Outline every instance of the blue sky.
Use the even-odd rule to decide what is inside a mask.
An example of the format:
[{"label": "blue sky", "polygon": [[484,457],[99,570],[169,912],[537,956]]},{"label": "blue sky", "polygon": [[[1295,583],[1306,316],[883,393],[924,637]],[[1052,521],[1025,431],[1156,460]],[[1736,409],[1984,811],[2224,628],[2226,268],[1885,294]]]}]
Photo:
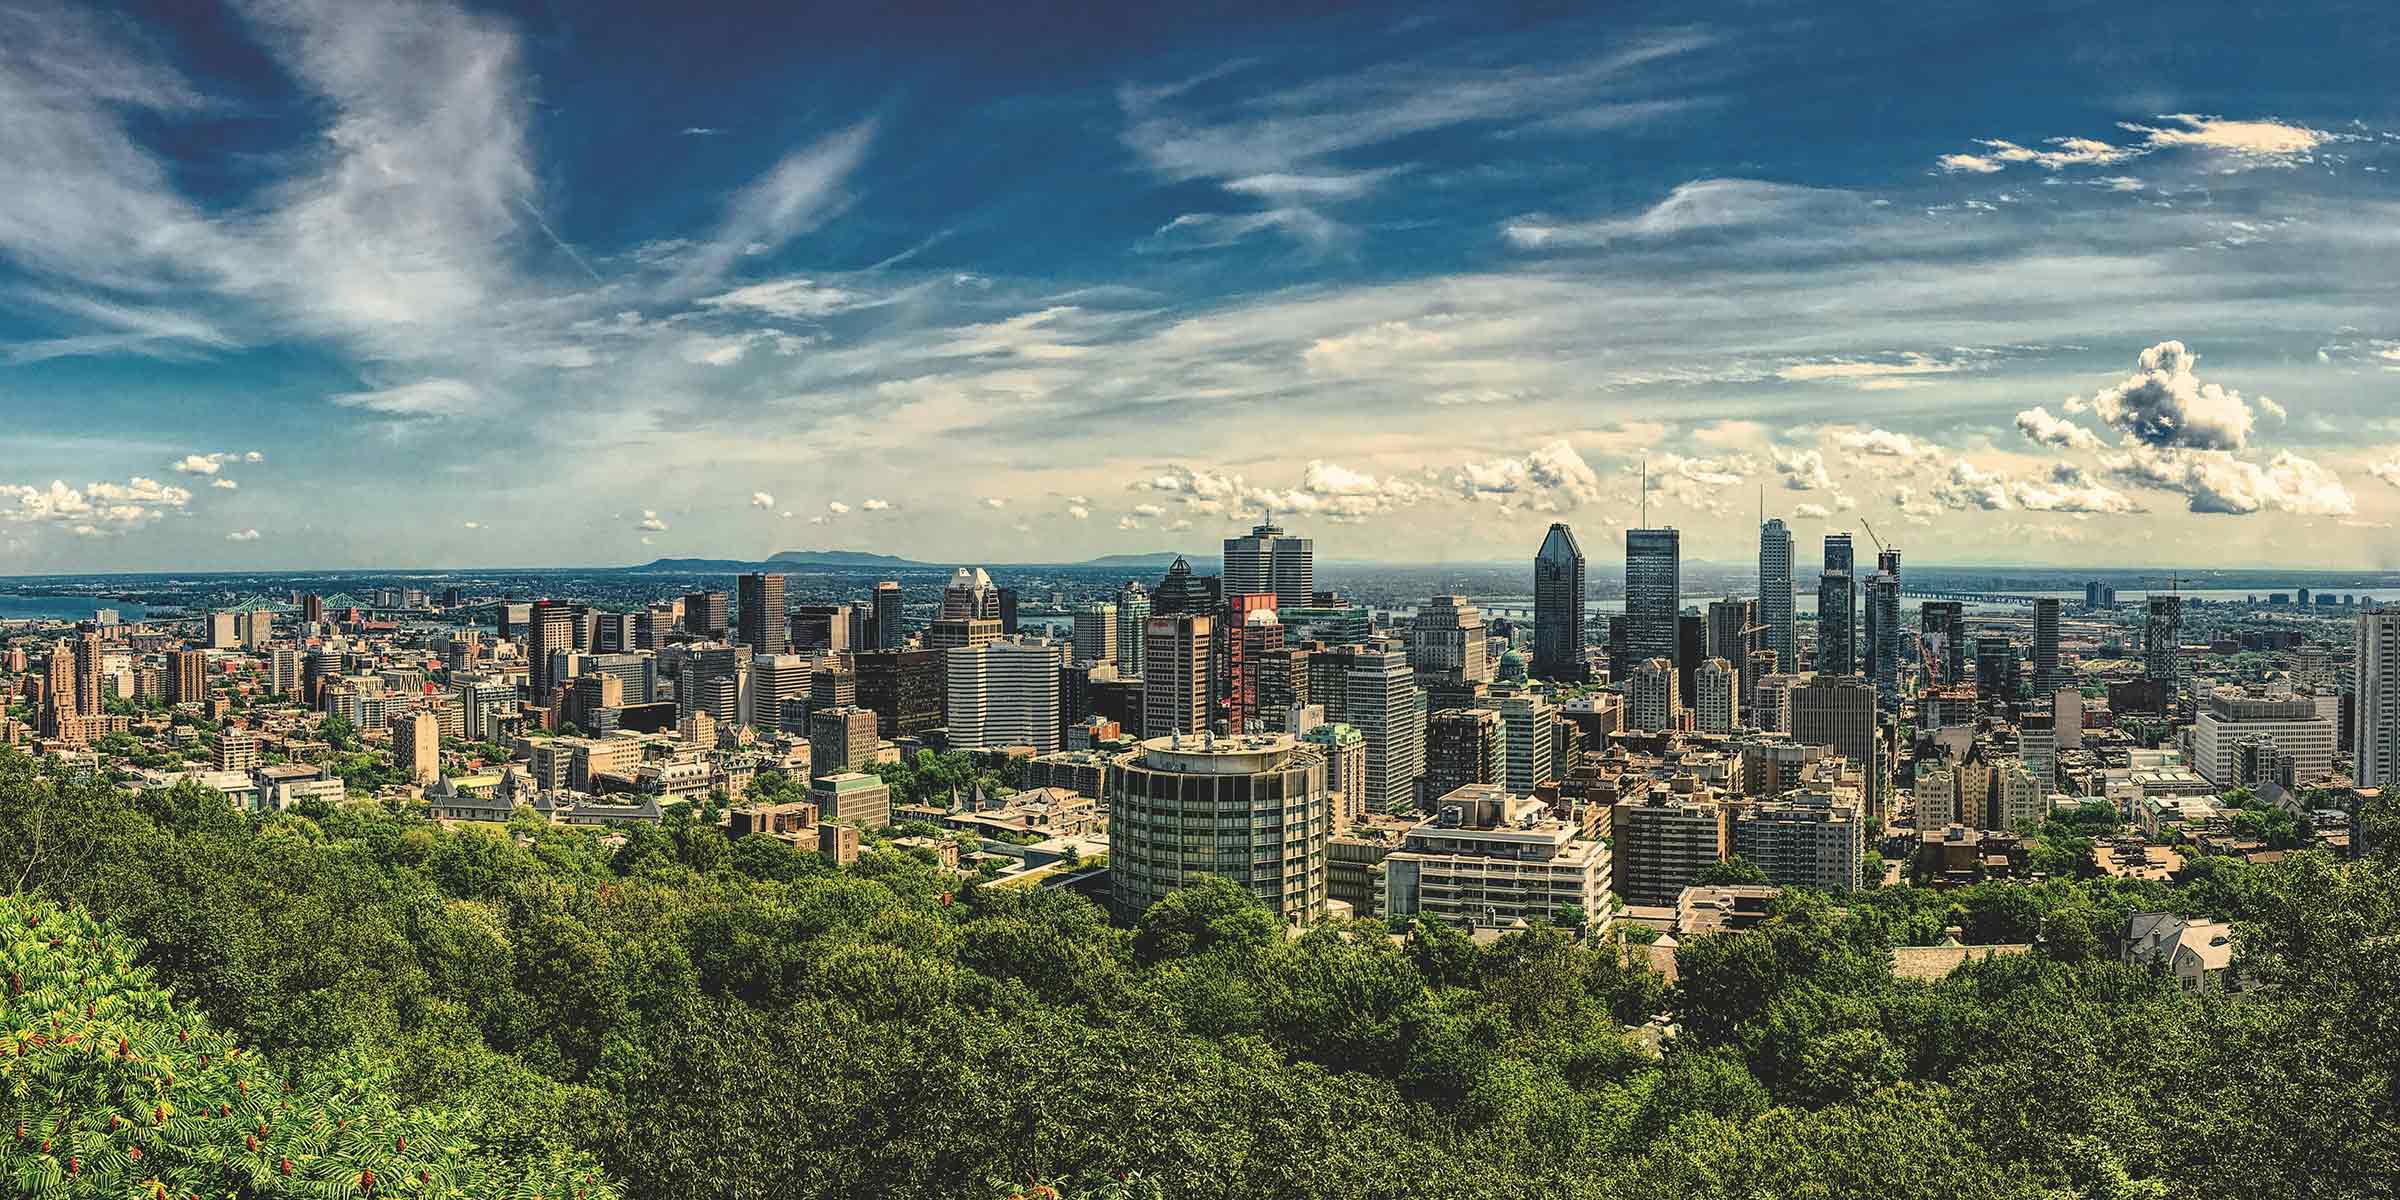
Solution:
[{"label": "blue sky", "polygon": [[270,3],[106,8],[0,0],[0,570],[607,563],[851,546],[946,560],[1023,561],[1208,544],[1270,505],[1337,557],[1476,561],[1524,556],[1562,518],[1600,555],[1636,520],[1640,464],[1651,467],[1653,518],[1685,528],[1687,554],[1742,560],[1761,500],[1809,533],[1870,522],[1917,560],[2400,566],[2400,118],[2387,75],[2400,41],[2382,8],[2363,5],[1642,5],[1104,10],[1087,6],[699,6],[669,22],[650,6]]}]

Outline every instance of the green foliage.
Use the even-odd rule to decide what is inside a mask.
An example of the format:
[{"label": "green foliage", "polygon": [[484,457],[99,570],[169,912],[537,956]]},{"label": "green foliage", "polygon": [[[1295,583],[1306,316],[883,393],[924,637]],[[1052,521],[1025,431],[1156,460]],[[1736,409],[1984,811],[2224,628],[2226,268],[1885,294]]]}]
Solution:
[{"label": "green foliage", "polygon": [[[53,973],[73,995],[7,1027],[100,1021],[219,1038],[292,1109],[269,1129],[314,1158],[287,1177],[192,1175],[246,1162],[247,1142],[209,1157],[228,1059],[177,1067],[175,1086],[202,1089],[162,1126],[92,1130],[76,1107],[77,1174],[50,1181],[30,1135],[0,1192],[61,1195],[142,1195],[129,1158],[102,1165],[100,1137],[179,1137],[143,1151],[178,1195],[358,1195],[356,1171],[377,1170],[378,1195],[569,1195],[595,1163],[623,1194],[668,1200],[798,1196],[1099,1198],[1480,1196],[1645,1197],[2361,1197],[2399,1194],[2400,860],[2341,862],[2307,851],[2272,866],[2203,858],[2183,885],[2089,879],[1786,897],[1755,931],[1683,939],[1673,989],[1619,940],[1544,924],[1481,944],[1440,923],[1329,922],[1294,931],[1230,880],[1197,880],[1126,927],[1066,890],[975,886],[910,854],[872,848],[846,869],[767,837],[728,838],[687,809],[613,844],[521,811],[504,826],[449,830],[377,805],[251,816],[194,787],[134,794],[0,750],[0,867],[53,922],[92,921],[92,966]],[[2126,916],[2153,908],[2232,919],[2249,991],[2195,996],[2113,961]],[[1954,925],[1971,941],[2031,942],[2031,953],[1972,963],[1931,984],[1895,974],[1892,947],[1933,945]],[[54,1064],[86,1073],[124,1067],[80,1041]],[[2091,836],[2101,815],[2066,812],[2043,835]],[[408,1165],[440,1149],[447,1170],[409,1192]],[[54,952],[10,937],[0,904],[0,952]],[[764,774],[760,797],[786,794],[793,781]],[[133,995],[173,1020],[134,1020]]]},{"label": "green foliage", "polygon": [[519,1157],[495,1155],[479,1140],[485,1114],[474,1109],[407,1107],[391,1096],[382,1065],[350,1054],[294,1079],[178,1004],[136,960],[140,944],[87,915],[32,898],[0,899],[0,972],[6,973],[6,995],[0,998],[1,1055],[15,1137],[0,1134],[0,1175],[18,1196],[41,1198],[224,1195],[299,1197],[386,1194],[417,1197],[587,1196],[596,1200],[616,1194],[592,1164],[563,1149]]}]

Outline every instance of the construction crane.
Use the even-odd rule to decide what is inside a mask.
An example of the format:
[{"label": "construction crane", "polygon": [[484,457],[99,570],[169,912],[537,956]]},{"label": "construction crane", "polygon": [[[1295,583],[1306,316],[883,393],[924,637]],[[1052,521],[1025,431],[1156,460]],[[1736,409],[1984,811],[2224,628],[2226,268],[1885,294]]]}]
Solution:
[{"label": "construction crane", "polygon": [[1879,554],[1888,554],[1890,549],[1880,538],[1872,528],[1871,524],[1862,517],[1860,523],[1876,546]]}]

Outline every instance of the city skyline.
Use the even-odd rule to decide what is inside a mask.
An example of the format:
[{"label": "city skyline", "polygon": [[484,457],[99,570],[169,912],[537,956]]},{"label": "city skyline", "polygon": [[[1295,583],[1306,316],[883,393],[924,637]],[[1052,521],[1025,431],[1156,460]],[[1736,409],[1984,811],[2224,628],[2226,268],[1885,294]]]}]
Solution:
[{"label": "city skyline", "polygon": [[[1615,7],[1603,16],[1503,19],[1441,6],[1323,16],[1130,13],[1099,27],[1000,13],[924,17],[765,9],[672,26],[508,5],[272,6],[32,6],[0,15],[0,92],[16,104],[0,143],[0,331],[0,574],[422,566],[591,566],[825,547],[994,564],[1209,547],[1267,518],[1323,543],[1325,561],[1512,562],[1566,520],[1598,563],[1619,563],[1647,462],[1652,524],[1680,529],[1687,562],[1755,559],[1759,508],[1788,522],[1798,549],[1869,522],[1925,564],[2400,567],[2400,327],[2392,324],[2400,117],[2371,81],[2396,45],[2382,25],[2207,4],[2178,11],[2200,35],[2156,44],[2129,15],[1755,14],[1724,8]],[[1938,79],[1892,68],[1912,44],[1941,45]]]}]

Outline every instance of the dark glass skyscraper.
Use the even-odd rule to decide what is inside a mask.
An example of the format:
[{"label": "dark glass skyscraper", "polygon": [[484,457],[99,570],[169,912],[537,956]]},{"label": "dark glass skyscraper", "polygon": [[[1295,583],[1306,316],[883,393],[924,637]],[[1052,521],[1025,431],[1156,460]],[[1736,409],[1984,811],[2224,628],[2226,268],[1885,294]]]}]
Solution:
[{"label": "dark glass skyscraper", "polygon": [[1548,532],[1534,563],[1535,619],[1535,650],[1532,668],[1534,676],[1555,680],[1581,680],[1589,677],[1584,648],[1585,636],[1586,560],[1568,524],[1554,522]]},{"label": "dark glass skyscraper", "polygon": [[2046,698],[2065,682],[2060,665],[2061,601],[2054,597],[2041,597],[2034,600],[2034,638],[2033,643],[2034,683],[2038,695]]},{"label": "dark glass skyscraper", "polygon": [[788,639],[788,615],[785,602],[786,580],[782,574],[753,573],[739,576],[737,588],[738,608],[738,639],[759,655],[781,654],[786,650]]},{"label": "dark glass skyscraper", "polygon": [[1626,575],[1627,651],[1635,662],[1662,657],[1683,666],[1679,652],[1678,619],[1680,612],[1680,541],[1677,529],[1630,529],[1626,535]]},{"label": "dark glass skyscraper", "polygon": [[1821,674],[1849,675],[1857,673],[1856,638],[1857,614],[1854,549],[1850,533],[1826,534],[1823,545],[1823,566],[1819,584],[1817,670]]}]

